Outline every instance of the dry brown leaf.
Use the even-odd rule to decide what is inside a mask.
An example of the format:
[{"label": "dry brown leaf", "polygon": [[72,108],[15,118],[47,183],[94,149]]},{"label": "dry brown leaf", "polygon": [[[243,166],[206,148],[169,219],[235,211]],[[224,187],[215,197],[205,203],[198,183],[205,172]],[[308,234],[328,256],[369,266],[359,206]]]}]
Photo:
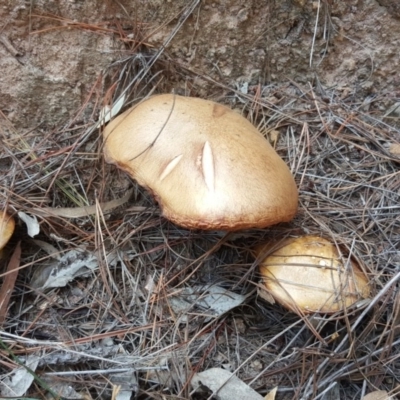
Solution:
[{"label": "dry brown leaf", "polygon": [[276,387],[270,391],[265,397],[264,400],[275,400],[276,395],[278,388],[279,387]]},{"label": "dry brown leaf", "polygon": [[400,156],[400,144],[398,143],[392,143],[389,148],[389,152],[393,155],[398,156]]},{"label": "dry brown leaf", "polygon": [[257,286],[257,295],[266,301],[271,304],[275,304],[276,303],[274,297],[265,289],[261,287]]},{"label": "dry brown leaf", "polygon": [[21,252],[21,246],[19,241],[8,264],[7,271],[4,277],[3,285],[1,286],[0,293],[0,327],[6,319],[8,307],[12,292],[13,291],[18,274],[20,264]]},{"label": "dry brown leaf", "polygon": [[388,394],[388,392],[383,390],[378,390],[373,392],[372,392],[364,396],[361,400],[390,400],[391,398]]},{"label": "dry brown leaf", "polygon": [[278,140],[280,132],[276,130],[272,130],[267,134],[269,135],[270,143],[275,147],[276,144]]}]

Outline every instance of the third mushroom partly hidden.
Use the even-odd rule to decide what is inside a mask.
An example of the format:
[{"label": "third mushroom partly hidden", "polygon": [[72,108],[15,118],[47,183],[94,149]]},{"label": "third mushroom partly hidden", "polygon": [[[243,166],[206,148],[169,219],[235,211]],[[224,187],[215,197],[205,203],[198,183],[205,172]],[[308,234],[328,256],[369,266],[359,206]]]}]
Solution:
[{"label": "third mushroom partly hidden", "polygon": [[150,97],[127,111],[112,121],[104,130],[105,143],[104,148],[106,160],[126,171],[141,185],[149,189],[161,206],[164,216],[179,225],[189,228],[228,230],[237,230],[256,227],[260,228],[291,220],[297,211],[298,195],[297,187],[288,167],[258,130],[246,119],[229,108],[215,102],[169,94]]},{"label": "third mushroom partly hidden", "polygon": [[14,231],[15,226],[15,222],[13,218],[4,211],[0,210],[0,252],[7,243],[11,237]]},{"label": "third mushroom partly hidden", "polygon": [[261,258],[260,271],[267,291],[280,303],[291,310],[300,314],[312,312],[332,313],[350,306],[359,300],[368,298],[370,294],[370,289],[367,278],[354,260],[344,260],[334,245],[324,238],[310,235],[301,237],[284,239],[276,242],[270,242],[257,248],[255,252]]}]

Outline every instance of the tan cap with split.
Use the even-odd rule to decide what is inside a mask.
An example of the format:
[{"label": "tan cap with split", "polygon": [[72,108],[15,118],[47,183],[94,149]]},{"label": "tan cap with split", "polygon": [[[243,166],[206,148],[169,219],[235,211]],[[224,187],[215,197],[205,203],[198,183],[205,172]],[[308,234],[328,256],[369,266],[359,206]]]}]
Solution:
[{"label": "tan cap with split", "polygon": [[113,120],[104,130],[106,161],[114,164],[126,171],[140,184],[152,192],[161,206],[164,216],[179,225],[188,228],[234,230],[267,226],[291,220],[297,211],[298,195],[297,187],[288,167],[258,130],[246,119],[227,107],[211,101],[168,94],[150,97]]}]

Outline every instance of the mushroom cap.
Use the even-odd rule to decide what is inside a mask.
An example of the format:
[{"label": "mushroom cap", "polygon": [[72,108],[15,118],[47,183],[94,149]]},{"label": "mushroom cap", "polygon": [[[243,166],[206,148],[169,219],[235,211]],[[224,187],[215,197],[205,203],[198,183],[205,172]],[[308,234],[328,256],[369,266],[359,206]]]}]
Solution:
[{"label": "mushroom cap", "polygon": [[6,245],[12,235],[14,231],[15,226],[15,222],[13,218],[10,216],[4,211],[0,211],[0,250]]},{"label": "mushroom cap", "polygon": [[335,246],[327,240],[317,236],[308,235],[302,237],[285,239],[281,241],[264,244],[256,248],[255,253],[259,256],[269,253],[259,267],[267,290],[276,300],[287,308],[297,313],[304,313],[317,312],[330,313],[338,311],[350,306],[360,299],[368,298],[370,294],[370,289],[367,278],[353,259],[345,266]]},{"label": "mushroom cap", "polygon": [[112,121],[104,130],[104,151],[106,161],[128,172],[138,183],[151,191],[162,208],[164,217],[183,227],[206,229],[235,230],[257,227],[263,227],[291,220],[297,211],[298,195],[297,187],[288,167],[258,130],[246,119],[229,108],[215,102],[170,94],[152,96],[128,110]]}]

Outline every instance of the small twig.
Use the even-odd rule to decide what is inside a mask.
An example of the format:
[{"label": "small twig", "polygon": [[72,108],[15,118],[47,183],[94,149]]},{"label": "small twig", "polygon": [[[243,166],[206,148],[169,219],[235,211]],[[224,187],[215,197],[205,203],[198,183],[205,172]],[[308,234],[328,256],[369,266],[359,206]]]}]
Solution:
[{"label": "small twig", "polygon": [[315,42],[318,28],[319,16],[321,5],[320,0],[318,0],[317,7],[317,13],[315,21],[314,31],[313,36],[311,49],[310,51],[309,66],[312,67],[313,62],[313,58]]}]

